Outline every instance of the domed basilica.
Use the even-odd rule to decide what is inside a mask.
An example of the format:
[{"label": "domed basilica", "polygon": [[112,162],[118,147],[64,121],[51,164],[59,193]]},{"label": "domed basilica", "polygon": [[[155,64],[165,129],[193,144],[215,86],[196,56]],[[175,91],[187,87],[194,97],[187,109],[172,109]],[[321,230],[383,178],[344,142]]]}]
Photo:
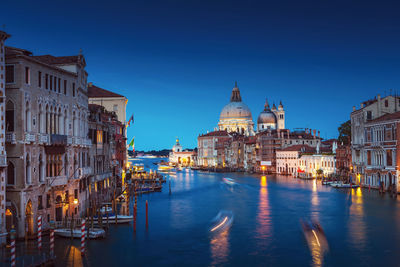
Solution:
[{"label": "domed basilica", "polygon": [[[254,123],[252,119],[252,115],[250,110],[246,104],[242,102],[240,92],[236,82],[235,81],[235,86],[232,91],[230,102],[222,109],[218,126],[219,130],[225,130],[229,132],[236,132],[247,136],[251,136],[255,134],[254,129]],[[257,132],[261,132],[270,129],[285,129],[285,112],[282,103],[280,103],[277,110],[275,103],[271,109],[267,100],[264,109],[260,114],[257,121]]]}]

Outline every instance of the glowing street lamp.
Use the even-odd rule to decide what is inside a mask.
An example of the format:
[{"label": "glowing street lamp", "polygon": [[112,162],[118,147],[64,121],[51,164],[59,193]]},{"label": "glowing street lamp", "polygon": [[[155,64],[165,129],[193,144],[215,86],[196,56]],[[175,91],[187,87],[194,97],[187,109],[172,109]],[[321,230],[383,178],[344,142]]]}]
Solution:
[{"label": "glowing street lamp", "polygon": [[76,206],[79,202],[78,199],[75,198],[73,202]]}]

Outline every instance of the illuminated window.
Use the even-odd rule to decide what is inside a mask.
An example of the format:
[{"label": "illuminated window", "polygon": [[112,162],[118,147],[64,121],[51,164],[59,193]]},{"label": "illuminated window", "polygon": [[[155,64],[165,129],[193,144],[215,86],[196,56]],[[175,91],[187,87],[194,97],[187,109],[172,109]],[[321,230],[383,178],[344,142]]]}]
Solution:
[{"label": "illuminated window", "polygon": [[103,142],[103,131],[99,130],[97,130],[97,142],[98,144],[102,144]]}]

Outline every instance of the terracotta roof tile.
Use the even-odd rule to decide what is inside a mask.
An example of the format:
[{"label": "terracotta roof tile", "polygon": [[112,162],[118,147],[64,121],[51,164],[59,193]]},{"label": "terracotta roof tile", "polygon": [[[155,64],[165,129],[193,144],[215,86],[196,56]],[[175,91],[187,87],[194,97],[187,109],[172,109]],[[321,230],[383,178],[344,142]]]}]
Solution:
[{"label": "terracotta roof tile", "polygon": [[393,113],[389,114],[386,114],[380,117],[373,120],[366,122],[369,123],[373,123],[387,121],[398,119],[400,119],[400,111],[398,112]]},{"label": "terracotta roof tile", "polygon": [[121,95],[93,85],[89,84],[88,87],[88,97],[91,98],[112,97],[125,97]]},{"label": "terracotta roof tile", "polygon": [[297,151],[305,153],[312,153],[316,152],[316,149],[307,145],[303,145],[302,144],[298,145],[295,145],[284,148],[279,151]]},{"label": "terracotta roof tile", "polygon": [[62,56],[58,57],[50,55],[42,55],[40,56],[32,56],[32,58],[33,58],[44,63],[51,65],[59,65],[76,63],[80,63],[80,60],[78,55],[72,56]]},{"label": "terracotta roof tile", "polygon": [[199,135],[202,137],[211,136],[229,136],[228,132],[226,131],[214,131],[203,135]]}]

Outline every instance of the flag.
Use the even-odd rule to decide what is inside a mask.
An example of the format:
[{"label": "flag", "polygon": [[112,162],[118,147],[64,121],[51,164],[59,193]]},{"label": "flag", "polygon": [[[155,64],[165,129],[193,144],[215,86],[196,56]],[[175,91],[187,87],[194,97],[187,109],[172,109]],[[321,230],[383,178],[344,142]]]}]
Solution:
[{"label": "flag", "polygon": [[133,113],[132,115],[128,121],[127,125],[129,128],[131,121],[133,125],[134,121],[134,118]]},{"label": "flag", "polygon": [[135,149],[134,146],[134,136],[131,141],[128,146],[128,147],[132,147],[134,152]]}]

